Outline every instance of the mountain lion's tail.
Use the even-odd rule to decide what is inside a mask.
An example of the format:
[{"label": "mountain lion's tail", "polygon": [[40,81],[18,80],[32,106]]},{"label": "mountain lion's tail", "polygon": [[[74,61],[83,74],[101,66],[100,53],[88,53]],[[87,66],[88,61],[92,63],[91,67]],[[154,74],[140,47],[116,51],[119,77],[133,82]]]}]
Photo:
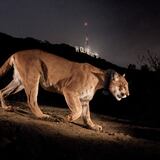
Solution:
[{"label": "mountain lion's tail", "polygon": [[4,61],[6,62],[0,67],[0,77],[6,74],[8,70],[12,67],[13,63],[13,56],[11,56],[11,57],[6,60],[8,61]]}]

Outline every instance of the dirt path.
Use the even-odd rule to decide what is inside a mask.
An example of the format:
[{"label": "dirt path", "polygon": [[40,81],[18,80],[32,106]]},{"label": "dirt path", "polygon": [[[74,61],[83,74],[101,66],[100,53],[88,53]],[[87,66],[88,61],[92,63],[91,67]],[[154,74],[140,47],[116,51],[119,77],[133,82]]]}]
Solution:
[{"label": "dirt path", "polygon": [[97,123],[103,126],[103,132],[97,132],[89,130],[84,127],[81,118],[74,123],[69,123],[61,120],[67,113],[68,109],[57,108],[55,107],[41,106],[42,110],[46,113],[50,114],[54,118],[50,120],[42,120],[38,119],[33,116],[28,108],[25,103],[14,103],[15,112],[5,112],[0,107],[0,154],[3,159],[9,159],[10,157],[20,159],[35,159],[52,157],[54,159],[112,159],[117,158],[130,159],[141,158],[160,159],[160,129],[134,125],[127,121],[122,120],[111,117],[92,114],[92,119]]}]

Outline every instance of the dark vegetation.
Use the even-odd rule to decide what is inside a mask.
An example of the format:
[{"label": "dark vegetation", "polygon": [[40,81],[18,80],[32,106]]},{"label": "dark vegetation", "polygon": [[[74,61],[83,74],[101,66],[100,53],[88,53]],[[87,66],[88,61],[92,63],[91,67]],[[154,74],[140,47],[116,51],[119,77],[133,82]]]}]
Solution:
[{"label": "dark vegetation", "polygon": [[[159,70],[155,71],[151,71],[146,69],[139,70],[138,71],[134,65],[128,65],[131,67],[126,68],[120,67],[104,60],[104,59],[92,57],[86,54],[76,52],[74,47],[66,44],[52,44],[47,41],[42,41],[32,38],[17,38],[1,33],[0,34],[0,66],[5,62],[7,58],[15,52],[22,50],[31,49],[41,49],[49,52],[66,58],[70,60],[75,61],[82,63],[83,62],[87,62],[95,66],[100,68],[105,69],[111,68],[122,74],[122,73],[126,73],[126,77],[129,83],[130,93],[130,97],[121,101],[122,102],[117,102],[111,95],[107,96],[107,97],[103,95],[101,90],[97,92],[94,98],[91,102],[91,111],[107,115],[115,116],[115,117],[129,120],[132,123],[137,124],[154,127],[160,127],[159,104],[160,104],[159,100],[160,96],[159,97],[160,83],[160,74]],[[49,93],[45,91],[40,88],[39,99],[39,104],[48,104],[52,105],[56,104],[60,107],[66,105],[63,96],[53,93]],[[0,77],[0,88],[4,87],[10,80],[12,76],[12,70],[4,77]],[[21,92],[7,99],[11,100],[15,100],[22,101],[26,99],[24,92]]]}]

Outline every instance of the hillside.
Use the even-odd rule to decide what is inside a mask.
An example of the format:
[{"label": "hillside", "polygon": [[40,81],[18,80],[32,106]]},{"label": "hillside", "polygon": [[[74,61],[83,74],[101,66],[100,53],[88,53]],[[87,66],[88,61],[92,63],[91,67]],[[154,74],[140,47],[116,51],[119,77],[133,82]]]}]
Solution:
[{"label": "hillside", "polygon": [[45,51],[49,52],[73,61],[82,62],[87,62],[93,64],[93,65],[103,69],[112,68],[122,71],[125,68],[120,67],[105,60],[101,58],[92,57],[84,53],[82,53],[76,52],[75,47],[71,46],[67,44],[61,43],[63,44],[53,44],[47,41],[44,41],[33,38],[32,37],[20,38],[13,37],[9,35],[2,33],[0,33],[0,42],[1,46],[0,49],[1,57],[0,64],[6,60],[9,56],[16,52],[21,50],[32,49],[41,49]]}]

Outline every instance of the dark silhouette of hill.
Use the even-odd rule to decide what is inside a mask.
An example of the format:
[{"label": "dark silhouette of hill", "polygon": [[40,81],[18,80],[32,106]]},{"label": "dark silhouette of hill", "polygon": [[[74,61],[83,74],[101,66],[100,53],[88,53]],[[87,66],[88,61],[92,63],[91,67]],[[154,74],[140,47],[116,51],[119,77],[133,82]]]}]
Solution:
[{"label": "dark silhouette of hill", "polygon": [[[111,68],[115,70],[120,73],[126,73],[126,77],[129,83],[130,93],[130,97],[122,101],[118,102],[110,95],[106,97],[102,94],[101,90],[97,92],[94,98],[91,102],[91,111],[98,112],[102,114],[106,114],[114,116],[120,118],[128,119],[132,122],[144,125],[149,125],[155,127],[160,127],[159,104],[160,76],[160,72],[142,71],[134,69],[129,69],[121,67],[106,61],[106,60],[100,58],[92,57],[86,54],[76,52],[75,48],[67,44],[52,44],[47,41],[43,41],[28,37],[26,38],[17,38],[0,32],[0,65],[2,65],[7,58],[15,52],[22,50],[31,49],[41,49],[50,53],[58,55],[70,60],[82,63],[82,62],[86,62],[91,64],[102,69],[106,69]],[[39,102],[45,104],[57,104],[60,106],[66,106],[63,96],[57,94],[53,94],[43,91],[40,87]],[[9,82],[11,78],[12,70],[4,78],[0,78],[0,86],[1,88]],[[24,100],[25,96],[23,92],[16,95],[10,97],[11,100]]]},{"label": "dark silhouette of hill", "polygon": [[21,50],[32,49],[40,49],[57,55],[73,61],[82,62],[87,62],[93,65],[102,69],[113,68],[119,71],[125,70],[123,69],[125,68],[120,67],[105,60],[101,58],[92,57],[84,53],[82,53],[76,52],[75,47],[71,46],[67,44],[61,43],[63,44],[51,44],[51,43],[47,41],[43,41],[35,39],[30,37],[24,38],[19,38],[13,37],[9,35],[2,33],[0,33],[0,42],[1,46],[0,49],[1,59],[0,63],[2,63],[3,59],[5,61],[7,57],[16,52]]}]

